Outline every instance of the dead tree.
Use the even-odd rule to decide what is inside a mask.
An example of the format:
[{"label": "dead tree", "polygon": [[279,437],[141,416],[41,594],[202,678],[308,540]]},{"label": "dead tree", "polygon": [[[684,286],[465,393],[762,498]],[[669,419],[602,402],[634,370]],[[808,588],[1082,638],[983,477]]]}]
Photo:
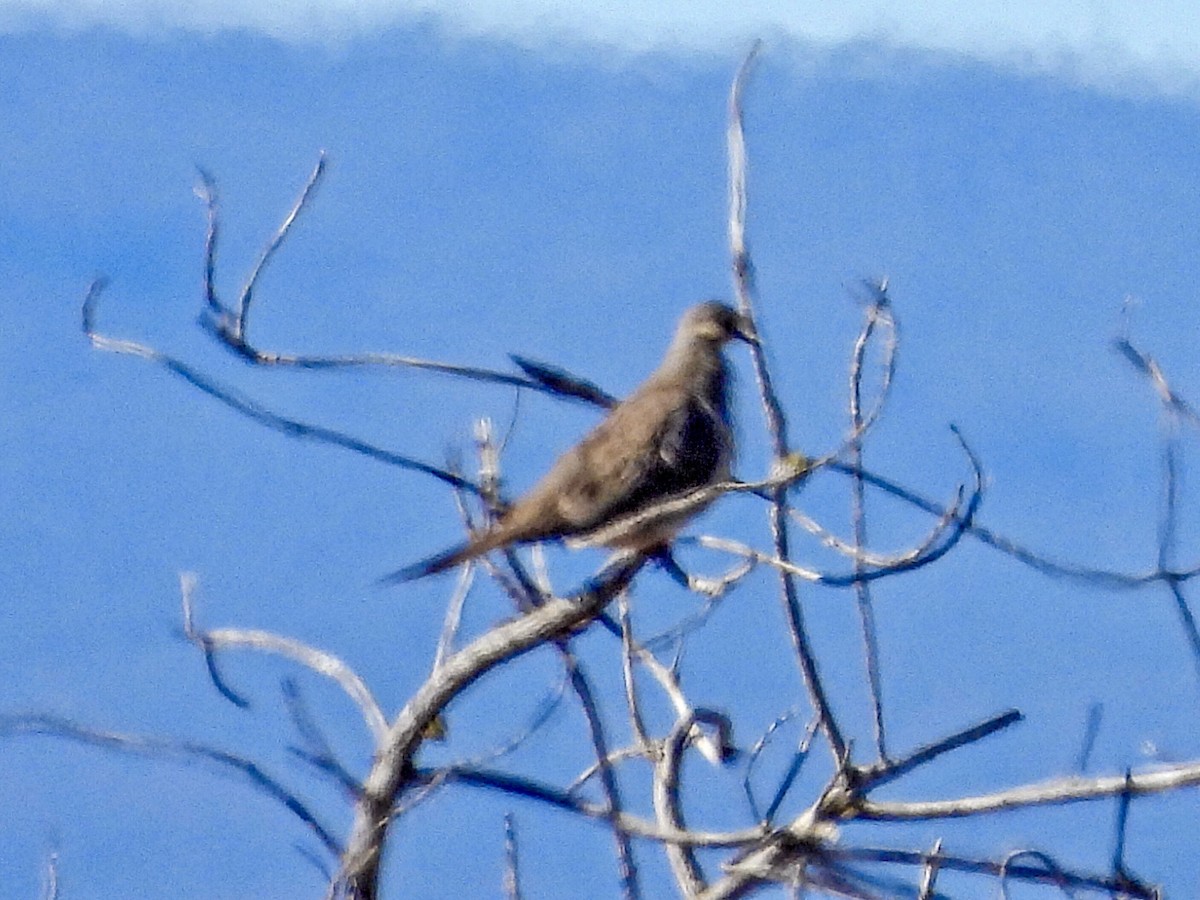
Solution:
[{"label": "dead tree", "polygon": [[[729,567],[717,578],[686,573],[673,559],[620,558],[569,595],[556,595],[540,572],[510,548],[463,567],[449,595],[441,643],[428,679],[395,713],[385,710],[349,664],[327,652],[281,635],[235,628],[211,629],[198,624],[190,575],[182,581],[184,632],[203,654],[215,688],[236,704],[242,699],[221,673],[221,657],[238,649],[279,656],[336,684],[355,703],[376,750],[368,771],[354,772],[335,756],[293,686],[284,691],[305,759],[316,776],[342,785],[355,811],[350,833],[338,835],[286,785],[248,758],[204,745],[107,732],[53,716],[9,717],[0,726],[2,734],[48,734],[127,752],[206,762],[242,776],[291,811],[317,842],[329,865],[328,895],[368,900],[388,893],[380,875],[391,828],[414,804],[438,791],[483,789],[511,796],[514,809],[548,807],[591,820],[611,834],[619,892],[629,898],[643,895],[636,853],[661,852],[681,896],[717,900],[781,884],[808,896],[939,898],[941,873],[968,873],[1004,887],[1015,882],[1053,886],[1070,895],[1152,898],[1158,889],[1127,871],[1124,849],[1125,821],[1134,798],[1200,784],[1200,759],[1173,766],[1026,782],[997,792],[902,802],[880,798],[881,789],[1020,722],[1022,713],[1010,708],[900,751],[888,740],[872,585],[935,564],[965,540],[980,541],[1049,577],[1120,589],[1156,588],[1169,593],[1199,663],[1200,640],[1185,592],[1200,568],[1182,569],[1173,562],[1177,482],[1173,432],[1165,442],[1166,504],[1157,565],[1145,574],[1106,571],[1053,560],[1008,539],[979,522],[984,466],[957,431],[967,476],[946,503],[928,498],[869,468],[864,457],[871,431],[883,411],[896,362],[896,317],[885,283],[866,286],[863,321],[849,361],[846,439],[820,455],[804,455],[792,444],[768,356],[772,334],[753,350],[753,363],[772,459],[760,481],[721,483],[666,502],[675,513],[727,493],[749,494],[770,526],[771,544],[757,548],[714,534],[695,539]],[[561,664],[562,682],[555,703],[575,702],[584,713],[592,753],[567,784],[533,779],[503,769],[503,747],[490,758],[433,766],[422,762],[421,747],[442,735],[446,707],[464,691],[488,691],[488,674],[536,648],[550,648]],[[755,740],[738,740],[730,711],[712,709],[689,689],[678,665],[679,654],[726,596],[751,588],[748,573],[769,569],[804,694]],[[220,221],[215,181],[204,173],[200,192],[207,209],[203,322],[216,340],[252,365],[314,369],[403,367],[544,393],[605,408],[616,402],[605,390],[555,366],[517,358],[517,370],[505,372],[396,355],[298,356],[260,348],[250,338],[249,320],[261,276],[309,201],[324,172],[323,156],[232,305],[217,296],[215,273]],[[97,325],[98,282],[83,305],[83,328],[95,347],[148,360],[262,426],[366,455],[417,477],[435,478],[457,493],[467,528],[502,510],[498,445],[486,424],[478,429],[479,477],[387,450],[333,429],[281,416],[164,351],[102,334]],[[1112,844],[1111,864],[1102,872],[1075,867],[1039,847],[982,856],[955,852],[955,820],[976,820],[1017,808],[1080,803],[1114,798]],[[873,735],[856,734],[839,715],[805,619],[805,587],[838,587],[854,599],[861,623],[864,681],[872,703]],[[729,103],[730,249],[738,308],[753,318],[759,303],[746,239],[746,162],[741,103],[753,52],[734,79]],[[702,612],[663,638],[638,634],[629,613],[630,584],[647,566],[659,566],[703,599]],[[716,830],[685,815],[688,797],[706,790],[704,772],[740,765],[745,787],[744,827]],[[868,544],[868,497],[881,492],[929,517],[928,534],[903,551],[878,552]],[[813,478],[837,479],[847,487],[853,533],[842,537],[800,512],[797,496]],[[1154,388],[1167,416],[1183,427],[1200,425],[1196,409],[1174,391],[1155,361],[1123,335],[1117,347]],[[473,584],[485,581],[510,599],[514,613],[468,641],[461,640],[459,622]],[[779,781],[762,798],[750,783],[756,765],[791,721],[807,723]],[[882,823],[945,822],[945,836],[929,847],[888,840]],[[829,572],[797,558],[797,528],[845,559],[842,568]],[[506,896],[521,896],[516,824],[506,818]],[[591,672],[605,663],[620,666],[625,690],[616,697],[601,692]],[[621,772],[640,763],[652,771],[649,794],[632,796]],[[598,632],[610,636],[613,653],[598,660],[580,649],[580,637]],[[615,735],[601,712],[620,708],[628,726]],[[537,746],[537,722],[522,729],[513,743]],[[870,841],[852,827],[870,823]],[[525,858],[548,848],[522,847]]]}]

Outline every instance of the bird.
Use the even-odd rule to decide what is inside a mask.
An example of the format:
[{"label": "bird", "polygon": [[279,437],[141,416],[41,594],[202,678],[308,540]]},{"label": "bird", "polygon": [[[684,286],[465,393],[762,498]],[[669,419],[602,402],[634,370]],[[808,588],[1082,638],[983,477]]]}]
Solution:
[{"label": "bird", "polygon": [[708,300],[687,309],[658,368],[572,448],[561,455],[541,480],[502,514],[494,524],[464,542],[384,577],[382,583],[408,582],[442,572],[494,550],[531,542],[564,541],[570,546],[596,546],[649,555],[661,551],[702,505],[691,505],[682,513],[638,516],[668,499],[729,479],[734,450],[729,401],[731,375],[723,350],[732,339],[758,344],[752,319],[724,303]]}]

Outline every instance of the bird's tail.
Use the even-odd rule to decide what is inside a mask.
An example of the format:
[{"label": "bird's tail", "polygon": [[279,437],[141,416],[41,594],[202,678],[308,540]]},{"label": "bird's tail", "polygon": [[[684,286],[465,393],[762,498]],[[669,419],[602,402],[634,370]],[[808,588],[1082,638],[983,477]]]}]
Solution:
[{"label": "bird's tail", "polygon": [[391,585],[409,582],[450,569],[510,542],[511,538],[502,531],[491,531],[478,536],[469,541],[433,555],[380,578],[377,583],[381,585]]}]

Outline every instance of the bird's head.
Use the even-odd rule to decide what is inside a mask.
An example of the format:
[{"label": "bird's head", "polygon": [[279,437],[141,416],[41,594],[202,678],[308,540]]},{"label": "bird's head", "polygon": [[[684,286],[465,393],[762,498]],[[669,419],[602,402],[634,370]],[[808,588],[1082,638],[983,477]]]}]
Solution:
[{"label": "bird's head", "polygon": [[740,340],[757,345],[758,339],[751,320],[733,308],[718,301],[706,301],[691,308],[683,317],[678,328],[677,337],[686,342],[698,341],[707,342],[720,346],[731,340]]}]

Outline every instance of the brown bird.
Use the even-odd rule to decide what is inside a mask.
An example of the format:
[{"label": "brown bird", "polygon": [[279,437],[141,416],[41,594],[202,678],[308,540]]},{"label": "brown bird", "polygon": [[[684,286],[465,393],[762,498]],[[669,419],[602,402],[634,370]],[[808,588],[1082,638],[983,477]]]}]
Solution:
[{"label": "brown bird", "polygon": [[727,396],[730,377],[722,349],[730,339],[756,342],[751,321],[727,305],[711,300],[693,307],[683,316],[662,363],[650,377],[574,447],[561,456],[541,481],[507,510],[494,525],[463,543],[385,577],[386,582],[404,582],[440,572],[496,549],[515,544],[564,539],[574,546],[600,545],[636,552],[649,552],[663,547],[699,508],[668,516],[653,516],[624,528],[619,523],[665,500],[729,478],[734,445]]}]

